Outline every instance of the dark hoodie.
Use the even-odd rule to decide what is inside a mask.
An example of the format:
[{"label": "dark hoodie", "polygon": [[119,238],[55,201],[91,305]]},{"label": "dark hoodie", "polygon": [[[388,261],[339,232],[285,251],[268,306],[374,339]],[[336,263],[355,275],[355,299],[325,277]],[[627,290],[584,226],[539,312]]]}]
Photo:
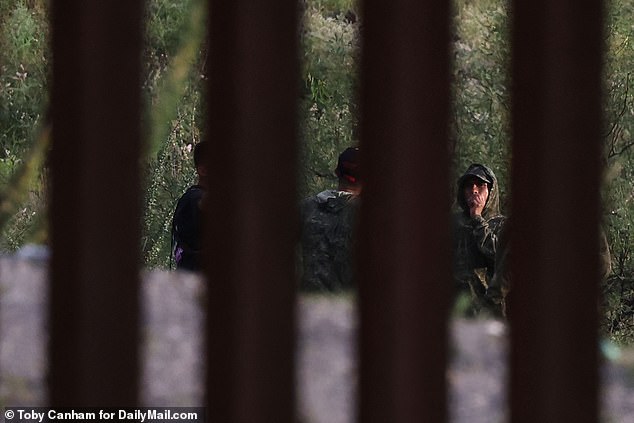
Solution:
[{"label": "dark hoodie", "polygon": [[[470,290],[472,294],[476,311],[489,302],[485,295],[488,284],[495,272],[495,258],[501,232],[506,218],[499,213],[499,188],[497,178],[491,169],[483,165],[473,163],[457,181],[457,203],[460,209],[454,215],[452,220],[453,267],[454,280],[458,290]],[[464,196],[464,183],[470,176],[475,176],[485,181],[489,186],[489,194],[481,216],[471,217]]]}]

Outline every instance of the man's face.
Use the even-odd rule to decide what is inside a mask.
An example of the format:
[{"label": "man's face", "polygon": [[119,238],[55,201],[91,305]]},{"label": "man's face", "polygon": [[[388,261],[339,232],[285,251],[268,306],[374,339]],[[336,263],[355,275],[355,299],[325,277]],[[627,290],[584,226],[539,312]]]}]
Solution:
[{"label": "man's face", "polygon": [[476,177],[468,177],[465,181],[463,190],[465,201],[469,209],[477,208],[480,209],[484,207],[488,198],[489,192],[488,184],[482,180]]}]

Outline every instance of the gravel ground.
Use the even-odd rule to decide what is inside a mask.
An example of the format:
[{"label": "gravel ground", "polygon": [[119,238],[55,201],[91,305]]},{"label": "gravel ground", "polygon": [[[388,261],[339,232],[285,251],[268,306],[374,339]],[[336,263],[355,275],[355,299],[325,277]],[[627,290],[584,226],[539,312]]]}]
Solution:
[{"label": "gravel ground", "polygon": [[[202,313],[199,306],[203,294],[201,281],[194,275],[163,272],[144,273],[143,284],[144,311],[142,321],[144,367],[142,371],[142,404],[149,406],[194,406],[202,404]],[[298,361],[297,382],[299,415],[303,423],[342,423],[354,421],[356,386],[356,347],[354,342],[357,325],[354,302],[350,297],[305,296],[299,299]],[[45,307],[47,295],[44,268],[39,264],[3,257],[0,261],[0,406],[45,406],[47,402],[44,380],[47,366],[45,350],[46,334]],[[490,320],[456,320],[451,323],[452,354],[447,374],[449,385],[450,421],[457,423],[494,423],[507,421],[505,382],[507,374],[505,359],[507,349],[505,324]],[[603,422],[634,422],[634,351],[623,351],[616,360],[607,361],[603,368],[604,379],[602,400]]]}]

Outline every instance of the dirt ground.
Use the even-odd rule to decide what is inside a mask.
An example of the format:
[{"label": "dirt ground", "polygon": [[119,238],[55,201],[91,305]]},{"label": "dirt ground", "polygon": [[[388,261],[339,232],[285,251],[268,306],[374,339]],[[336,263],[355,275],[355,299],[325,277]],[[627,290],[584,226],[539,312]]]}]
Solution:
[{"label": "dirt ground", "polygon": [[[203,293],[201,281],[193,275],[164,272],[151,272],[143,275],[142,291],[144,300],[142,324],[144,365],[142,371],[142,406],[196,406],[202,404],[203,381],[202,314],[200,304]],[[302,423],[345,423],[354,421],[357,369],[355,338],[357,327],[354,301],[348,297],[305,296],[298,299],[297,368],[298,414]],[[42,264],[2,257],[0,261],[0,406],[45,406],[47,402],[45,384],[46,364],[46,272]],[[501,322],[490,320],[456,320],[451,323],[452,354],[447,374],[449,389],[450,423],[492,423],[508,421],[508,411],[506,405],[507,347],[506,326]],[[634,422],[634,352],[620,351],[610,360],[606,359],[602,369],[603,381],[601,403],[604,423]]]}]

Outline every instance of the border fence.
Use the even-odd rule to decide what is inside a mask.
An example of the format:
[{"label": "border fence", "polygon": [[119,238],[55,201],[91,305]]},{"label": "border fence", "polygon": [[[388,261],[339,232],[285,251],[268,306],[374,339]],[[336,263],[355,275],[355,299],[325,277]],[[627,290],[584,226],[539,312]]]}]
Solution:
[{"label": "border fence", "polygon": [[[597,290],[601,105],[602,1],[516,0],[512,1],[512,260],[514,284],[511,326],[511,422],[598,422]],[[426,201],[448,197],[449,159],[448,155],[450,2],[425,0],[363,1],[363,49],[361,69],[361,140],[366,182],[360,222],[361,247],[358,255],[360,314],[360,422],[447,421],[446,376],[450,272],[447,201]],[[298,84],[297,1],[229,1],[209,1],[210,61],[207,138],[213,146],[209,160],[214,200],[223,204],[207,211],[205,271],[209,286],[207,338],[207,416],[213,421],[294,422],[294,241],[296,237],[295,171]],[[139,277],[138,262],[141,131],[140,66],[142,7],[141,0],[68,0],[52,2],[53,85],[51,118],[53,122],[51,231],[53,248],[51,270],[50,402],[56,406],[135,406],[138,402]]]}]

